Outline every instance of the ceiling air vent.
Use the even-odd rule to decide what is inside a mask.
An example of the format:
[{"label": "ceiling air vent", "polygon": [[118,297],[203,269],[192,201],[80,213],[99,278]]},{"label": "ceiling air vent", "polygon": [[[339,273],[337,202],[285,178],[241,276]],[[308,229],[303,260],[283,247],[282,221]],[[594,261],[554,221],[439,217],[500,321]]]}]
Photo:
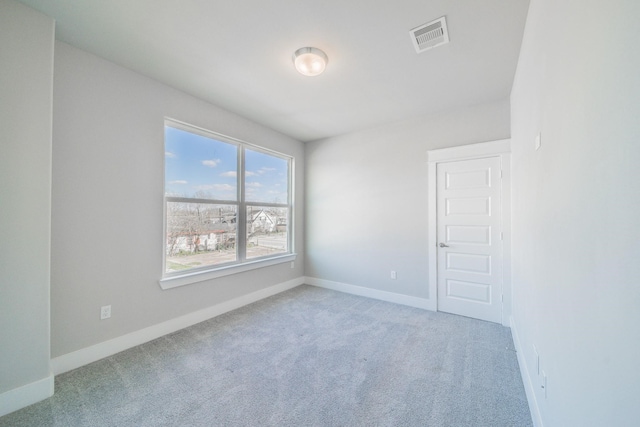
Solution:
[{"label": "ceiling air vent", "polygon": [[444,16],[436,20],[410,30],[410,34],[412,41],[417,53],[420,53],[441,45],[448,43],[449,39],[446,22],[446,18]]}]

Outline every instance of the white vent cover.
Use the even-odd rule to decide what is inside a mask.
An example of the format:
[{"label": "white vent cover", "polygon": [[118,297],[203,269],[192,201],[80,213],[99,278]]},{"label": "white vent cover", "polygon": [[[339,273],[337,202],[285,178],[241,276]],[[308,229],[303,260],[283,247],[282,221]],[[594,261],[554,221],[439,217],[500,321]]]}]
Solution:
[{"label": "white vent cover", "polygon": [[449,38],[447,28],[446,19],[444,16],[438,19],[410,30],[410,35],[415,49],[417,53],[420,53],[449,42]]}]

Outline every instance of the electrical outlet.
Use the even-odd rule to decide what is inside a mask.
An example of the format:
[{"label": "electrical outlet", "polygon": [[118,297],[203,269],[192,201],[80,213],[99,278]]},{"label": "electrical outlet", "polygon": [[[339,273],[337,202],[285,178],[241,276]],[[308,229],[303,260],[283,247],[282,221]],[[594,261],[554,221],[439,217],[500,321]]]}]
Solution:
[{"label": "electrical outlet", "polygon": [[541,145],[541,133],[538,133],[535,139],[535,149],[536,151],[540,149]]},{"label": "electrical outlet", "polygon": [[103,320],[111,317],[111,305],[107,305],[102,307],[101,308],[100,316],[101,320]]},{"label": "electrical outlet", "polygon": [[295,267],[295,262],[293,261],[291,261],[290,266],[291,269],[294,269]]},{"label": "electrical outlet", "polygon": [[396,271],[394,271],[392,270],[390,274],[391,279],[395,279],[393,280],[397,279],[397,275]]}]

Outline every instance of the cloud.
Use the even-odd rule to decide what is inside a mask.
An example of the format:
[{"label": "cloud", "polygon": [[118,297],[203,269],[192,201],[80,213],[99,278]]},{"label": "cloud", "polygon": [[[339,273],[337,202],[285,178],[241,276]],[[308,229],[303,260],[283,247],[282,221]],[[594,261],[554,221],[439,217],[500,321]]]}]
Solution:
[{"label": "cloud", "polygon": [[172,184],[178,184],[182,185],[187,184],[189,183],[185,180],[173,180],[175,181],[170,181],[167,183]]},{"label": "cloud", "polygon": [[200,185],[195,187],[196,190],[203,191],[209,191],[213,190],[218,191],[235,191],[235,187],[231,185],[227,184],[212,184],[208,185]]},{"label": "cloud", "polygon": [[221,160],[219,159],[213,159],[209,160],[203,160],[202,163],[205,166],[209,167],[214,168],[219,164],[221,163]]},{"label": "cloud", "polygon": [[225,177],[233,177],[233,178],[237,177],[237,172],[235,171],[226,171],[228,172],[221,173],[220,176]]},{"label": "cloud", "polygon": [[245,173],[245,177],[254,176],[258,175],[257,174],[257,173],[250,171],[246,171]]},{"label": "cloud", "polygon": [[252,188],[258,188],[262,187],[262,184],[258,182],[248,182],[244,185],[247,187]]},{"label": "cloud", "polygon": [[173,153],[168,151],[165,152],[165,157],[170,158],[174,158],[177,156]]},{"label": "cloud", "polygon": [[270,172],[275,171],[278,169],[266,167],[262,167],[258,172],[260,174],[264,174]]}]

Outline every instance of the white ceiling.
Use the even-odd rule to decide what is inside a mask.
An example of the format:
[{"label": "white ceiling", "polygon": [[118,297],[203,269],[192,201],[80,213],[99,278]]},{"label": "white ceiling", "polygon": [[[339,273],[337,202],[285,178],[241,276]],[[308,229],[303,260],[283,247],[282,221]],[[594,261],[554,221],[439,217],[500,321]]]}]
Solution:
[{"label": "white ceiling", "polygon": [[[302,141],[309,141],[433,113],[486,103],[507,98],[513,81],[529,0],[270,0],[20,0],[26,4],[57,19],[56,38],[246,117]],[[420,54],[415,53],[408,30],[444,15],[447,17],[451,43]],[[305,77],[295,72],[291,57],[295,50],[305,46],[318,47],[327,53],[329,60],[326,72],[318,77]]]}]

